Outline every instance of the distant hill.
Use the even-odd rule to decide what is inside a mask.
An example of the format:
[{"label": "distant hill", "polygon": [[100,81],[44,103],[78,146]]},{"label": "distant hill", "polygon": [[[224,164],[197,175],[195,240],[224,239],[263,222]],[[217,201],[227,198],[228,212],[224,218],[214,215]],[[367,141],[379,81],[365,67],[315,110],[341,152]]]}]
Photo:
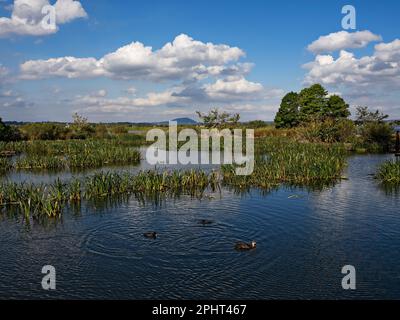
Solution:
[{"label": "distant hill", "polygon": [[[178,125],[195,125],[199,123],[190,118],[177,118],[170,121],[176,121]],[[169,123],[169,121],[165,121],[156,123],[157,124],[164,125],[168,125]]]},{"label": "distant hill", "polygon": [[194,120],[190,118],[177,118],[172,120],[172,121],[176,121],[178,124],[185,125],[189,125],[193,124],[194,125],[199,123]]}]

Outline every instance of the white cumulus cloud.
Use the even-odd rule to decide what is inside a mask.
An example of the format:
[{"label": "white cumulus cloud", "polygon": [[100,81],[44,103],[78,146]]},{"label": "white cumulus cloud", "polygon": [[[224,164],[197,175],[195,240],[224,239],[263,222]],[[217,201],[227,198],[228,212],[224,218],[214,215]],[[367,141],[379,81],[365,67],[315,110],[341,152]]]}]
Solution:
[{"label": "white cumulus cloud", "polygon": [[195,79],[203,79],[209,76],[238,74],[239,73],[247,73],[252,66],[248,64],[231,65],[246,54],[240,49],[223,44],[204,43],[193,39],[185,34],[181,34],[175,38],[173,42],[165,44],[161,49],[155,50],[139,42],[133,42],[99,59],[91,58],[62,57],[45,60],[33,60],[27,61],[20,66],[22,79],[36,79],[52,77],[83,78],[90,78],[104,76],[116,79],[143,79],[153,81]]},{"label": "white cumulus cloud", "polygon": [[[16,35],[40,36],[52,34],[57,32],[58,28],[44,28],[42,25],[42,21],[46,15],[46,13],[41,13],[43,8],[50,5],[49,0],[15,0],[12,11],[11,17],[0,17],[0,37],[8,37]],[[63,24],[79,18],[87,17],[87,14],[79,1],[71,0],[57,0],[53,7],[55,8],[56,18],[56,24]]]},{"label": "white cumulus cloud", "polygon": [[378,41],[382,40],[381,36],[374,34],[367,30],[363,31],[353,32],[342,31],[331,33],[328,35],[319,37],[319,39],[314,41],[308,46],[308,50],[314,53],[332,52],[344,49],[355,48],[361,48],[367,46],[371,42]]},{"label": "white cumulus cloud", "polygon": [[330,55],[317,55],[313,61],[304,65],[308,72],[305,79],[307,84],[314,83],[320,83],[328,85],[349,85],[358,87],[370,85],[379,86],[396,86],[400,85],[400,40],[397,39],[392,42],[379,44],[375,46],[375,50],[372,56],[364,56],[358,59],[353,53],[343,50],[336,59]]}]

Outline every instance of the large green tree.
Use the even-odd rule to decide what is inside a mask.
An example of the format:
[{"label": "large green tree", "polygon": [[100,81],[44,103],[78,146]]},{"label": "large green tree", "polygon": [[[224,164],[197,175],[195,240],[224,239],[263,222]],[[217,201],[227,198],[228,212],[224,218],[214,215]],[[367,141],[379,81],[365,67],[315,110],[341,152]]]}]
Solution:
[{"label": "large green tree", "polygon": [[297,92],[290,92],[284,96],[280,105],[280,108],[276,116],[274,121],[277,128],[289,128],[298,125],[299,119],[299,98]]},{"label": "large green tree", "polygon": [[344,99],[337,95],[331,95],[328,100],[326,107],[323,111],[323,116],[336,119],[339,118],[346,118],[350,115],[349,106],[344,100]]},{"label": "large green tree", "polygon": [[300,91],[300,93],[291,92],[286,95],[282,100],[279,111],[276,115],[275,120],[276,127],[281,128],[286,128],[293,127],[305,122],[314,121],[312,120],[322,121],[326,119],[337,119],[346,118],[350,115],[349,106],[340,96],[336,95],[329,96],[328,92],[321,84],[315,84]]},{"label": "large green tree", "polygon": [[301,121],[306,121],[311,120],[322,115],[326,112],[328,99],[327,98],[328,92],[319,84],[315,84],[310,87],[303,89],[299,94],[300,111],[299,116]]}]

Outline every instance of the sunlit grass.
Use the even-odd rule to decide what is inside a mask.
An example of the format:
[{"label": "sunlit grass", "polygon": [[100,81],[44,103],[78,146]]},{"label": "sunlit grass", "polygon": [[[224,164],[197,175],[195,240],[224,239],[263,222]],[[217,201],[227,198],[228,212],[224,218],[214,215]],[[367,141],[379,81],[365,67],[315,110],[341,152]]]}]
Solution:
[{"label": "sunlit grass", "polygon": [[385,183],[394,184],[400,184],[400,161],[387,161],[385,162],[378,168],[377,177],[379,180]]},{"label": "sunlit grass", "polygon": [[252,187],[269,188],[278,184],[283,183],[298,185],[321,184],[330,183],[341,178],[343,170],[346,164],[346,152],[342,145],[336,144],[303,143],[295,142],[287,138],[271,138],[259,139],[256,144],[255,168],[253,174],[249,176],[237,176],[235,175],[233,166],[222,166],[222,173],[225,183],[243,188]]}]

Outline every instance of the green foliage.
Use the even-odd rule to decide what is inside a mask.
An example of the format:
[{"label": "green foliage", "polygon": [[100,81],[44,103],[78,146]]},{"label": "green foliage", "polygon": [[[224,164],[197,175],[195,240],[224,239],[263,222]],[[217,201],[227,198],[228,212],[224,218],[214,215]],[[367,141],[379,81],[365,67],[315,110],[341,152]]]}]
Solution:
[{"label": "green foliage", "polygon": [[7,125],[3,123],[1,117],[0,119],[0,141],[18,141],[22,139],[22,137],[18,129],[12,126]]},{"label": "green foliage", "polygon": [[297,130],[301,140],[312,142],[324,142],[328,143],[343,142],[350,142],[352,138],[356,133],[356,128],[354,124],[351,120],[345,119],[341,119],[337,120],[330,118],[323,121],[313,121],[303,125]]},{"label": "green foliage", "polygon": [[356,120],[355,122],[358,126],[358,135],[359,139],[357,147],[367,150],[370,152],[385,152],[389,151],[392,145],[394,138],[393,133],[394,133],[392,128],[389,124],[384,122],[384,120],[389,117],[378,110],[372,111],[367,107],[356,107]]},{"label": "green foliage", "polygon": [[219,187],[219,178],[215,172],[207,173],[200,171],[192,170],[183,172],[167,172],[161,173],[154,171],[141,172],[136,175],[125,172],[101,172],[88,176],[82,181],[74,179],[68,182],[61,182],[58,178],[53,184],[38,184],[7,182],[0,183],[0,210],[4,208],[8,210],[13,209],[28,219],[46,217],[53,218],[61,216],[63,208],[68,204],[79,203],[82,199],[90,200],[119,195],[134,195],[138,197],[147,196],[155,198],[161,195],[175,196],[181,194],[187,194],[200,197],[208,187],[212,191],[216,191]]},{"label": "green foliage", "polygon": [[381,165],[378,170],[377,177],[380,180],[385,183],[396,184],[400,184],[400,161],[387,161]]},{"label": "green foliage", "polygon": [[0,158],[0,174],[3,174],[7,172],[12,169],[12,165],[9,159],[1,157]]},{"label": "green foliage", "polygon": [[70,131],[65,125],[50,123],[30,123],[32,124],[27,124],[20,127],[21,132],[26,136],[28,140],[62,140],[67,138]]},{"label": "green foliage", "polygon": [[254,172],[249,176],[236,176],[233,166],[222,166],[223,181],[226,185],[241,188],[256,187],[268,189],[283,183],[307,186],[311,186],[315,184],[329,184],[342,177],[342,172],[346,163],[345,157],[346,153],[343,147],[337,144],[305,143],[300,143],[288,138],[278,137],[270,137],[263,139],[259,139],[256,144],[256,160]]},{"label": "green foliage", "polygon": [[221,112],[216,108],[211,110],[206,114],[201,113],[200,111],[196,111],[197,114],[200,119],[207,128],[216,128],[233,127],[237,126],[238,123],[240,119],[240,115],[238,114],[232,114],[225,112]]},{"label": "green foliage", "polygon": [[382,113],[382,112],[378,110],[374,111],[369,110],[369,108],[367,107],[358,106],[356,109],[356,123],[359,124],[363,124],[371,122],[382,122],[389,117],[389,116]]},{"label": "green foliage", "polygon": [[336,120],[346,118],[350,115],[349,106],[342,98],[337,95],[333,95],[329,96],[327,90],[319,84],[315,84],[307,88],[305,88],[299,93],[291,92],[284,96],[281,103],[280,108],[275,118],[275,124],[277,128],[291,128],[305,123],[319,121],[325,121],[328,119],[334,119]]},{"label": "green foliage", "polygon": [[267,126],[267,123],[265,121],[259,120],[252,120],[254,121],[250,121],[247,123],[245,125],[246,128],[255,129],[262,128]]},{"label": "green foliage", "polygon": [[337,95],[333,95],[331,96],[330,96],[327,102],[327,107],[323,110],[323,114],[325,117],[337,119],[340,118],[346,118],[350,115],[349,106],[344,100],[344,99]]},{"label": "green foliage", "polygon": [[294,92],[290,92],[284,96],[281,103],[280,108],[274,120],[277,128],[289,128],[297,126],[299,123],[299,95]]},{"label": "green foliage", "polygon": [[300,103],[299,117],[300,121],[308,121],[325,114],[327,111],[327,104],[328,100],[327,97],[328,93],[320,84],[315,84],[310,87],[303,89],[299,94],[299,105]]},{"label": "green foliage", "polygon": [[391,143],[393,139],[393,130],[390,125],[386,123],[376,122],[367,122],[360,127],[360,133],[365,144],[369,145],[369,149],[374,149],[373,151],[381,152],[384,151],[389,151]]}]

